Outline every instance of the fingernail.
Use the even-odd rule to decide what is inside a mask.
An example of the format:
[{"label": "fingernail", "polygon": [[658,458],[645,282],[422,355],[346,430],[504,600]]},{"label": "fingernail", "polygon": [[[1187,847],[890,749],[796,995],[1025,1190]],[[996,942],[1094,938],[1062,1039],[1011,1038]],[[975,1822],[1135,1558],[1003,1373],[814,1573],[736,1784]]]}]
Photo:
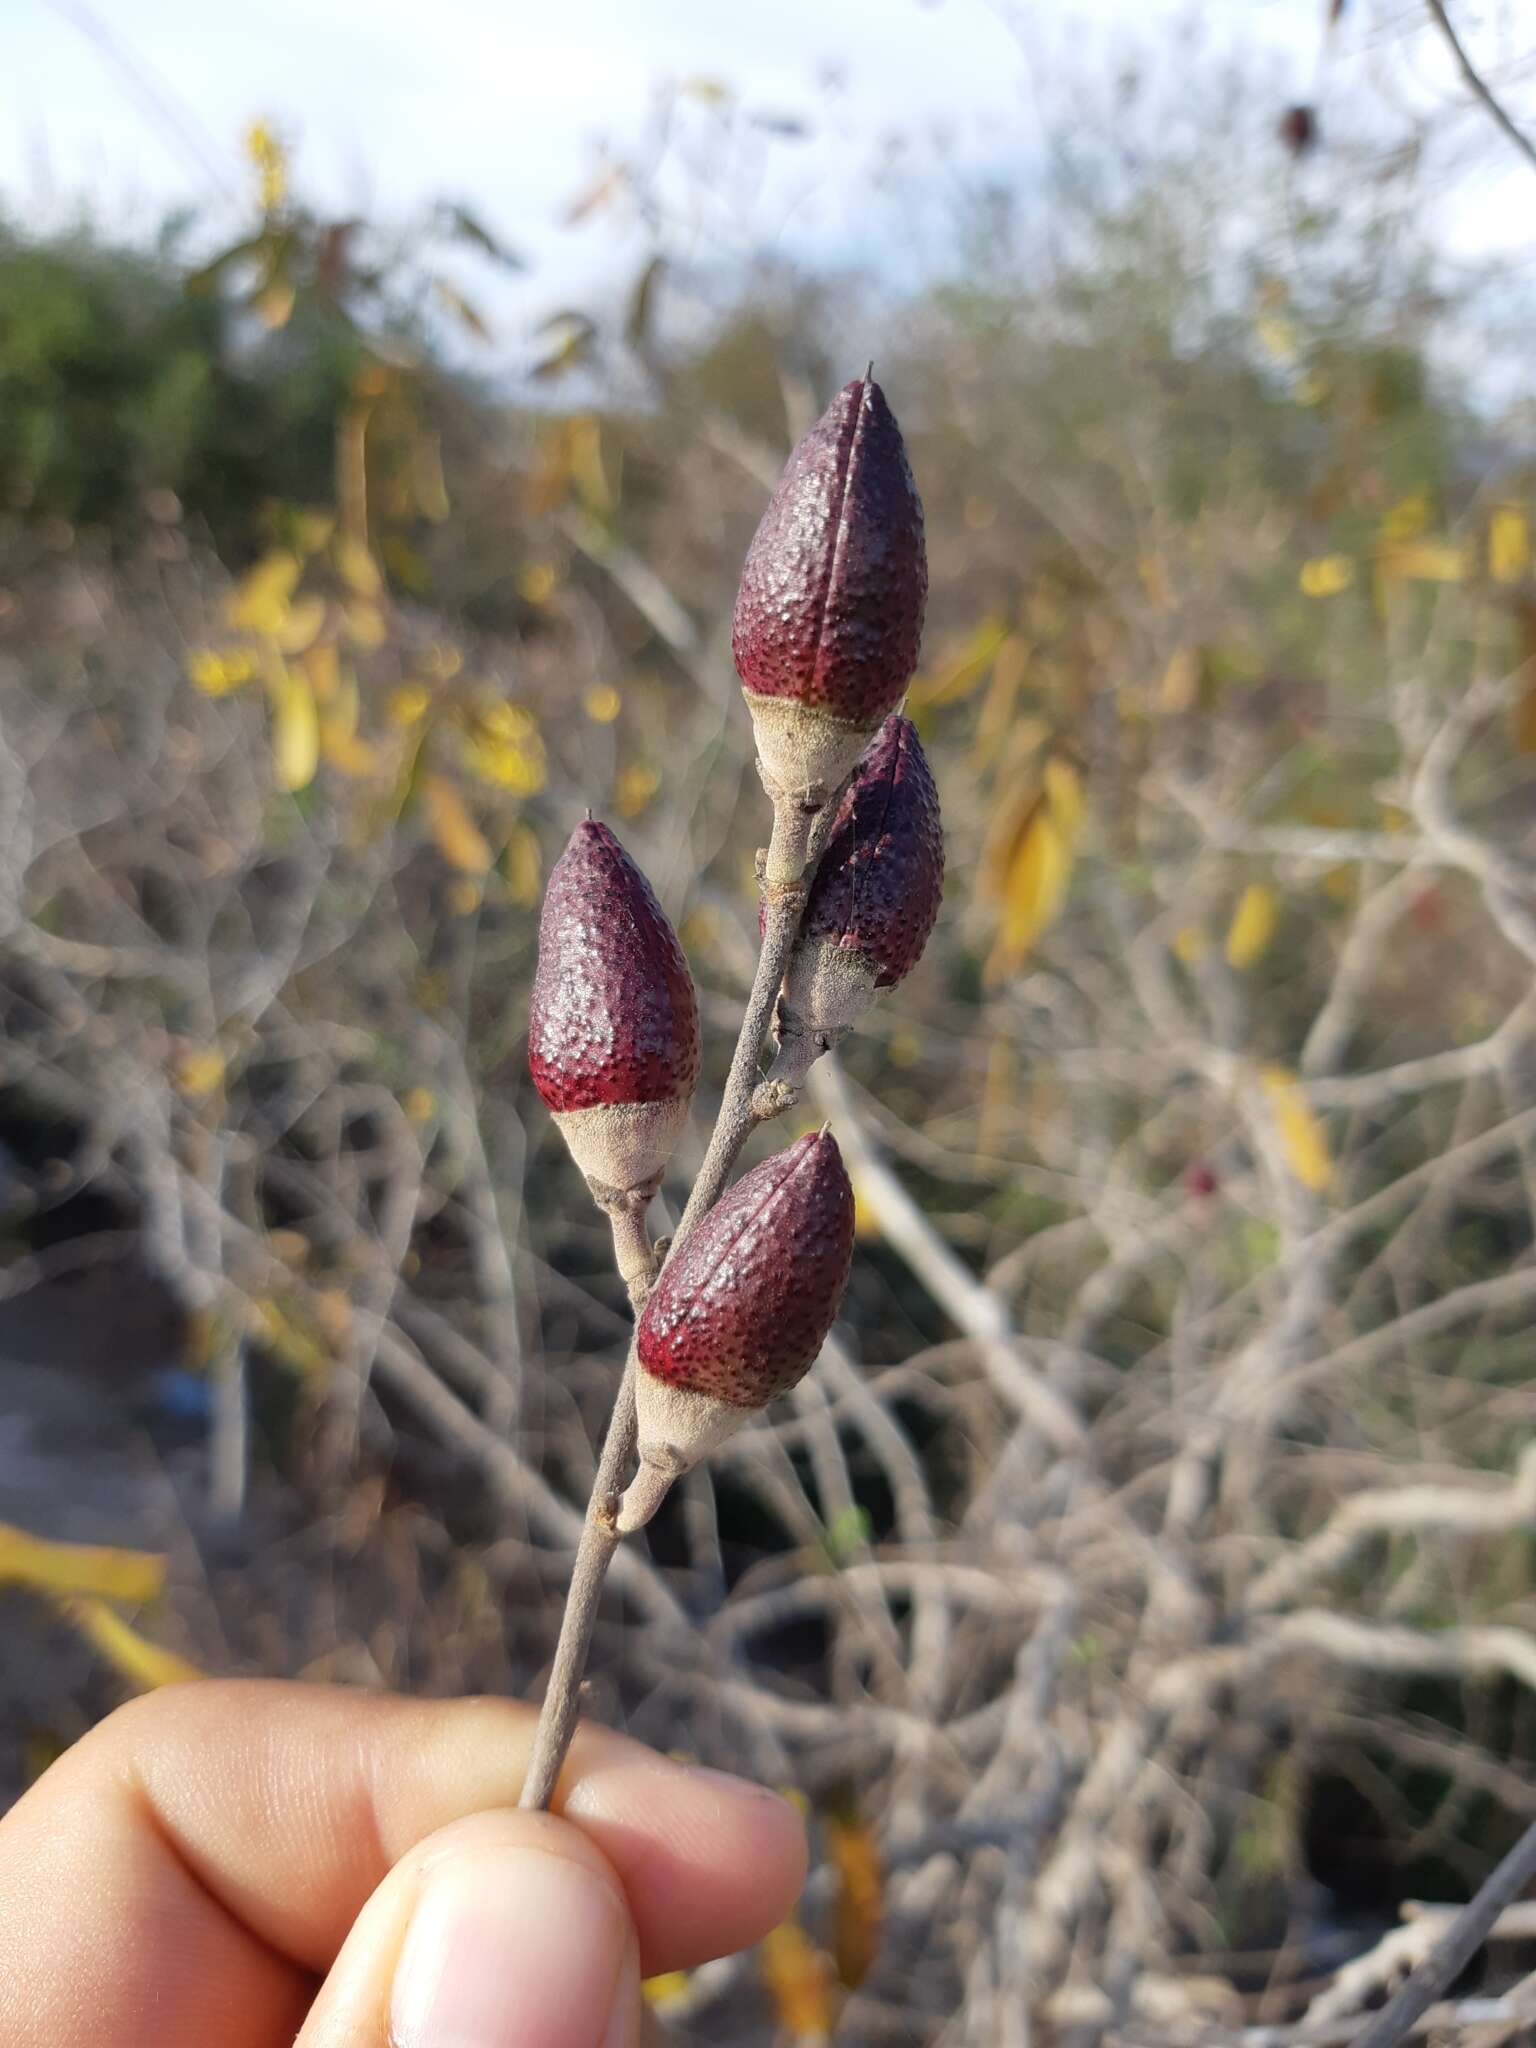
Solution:
[{"label": "fingernail", "polygon": [[448,1857],[426,1871],[397,1966],[392,1991],[391,2040],[394,2048],[598,2048],[617,2048],[631,2039],[638,1998],[628,1919],[612,1887],[595,1872],[564,1856],[529,1847],[509,1846]]}]

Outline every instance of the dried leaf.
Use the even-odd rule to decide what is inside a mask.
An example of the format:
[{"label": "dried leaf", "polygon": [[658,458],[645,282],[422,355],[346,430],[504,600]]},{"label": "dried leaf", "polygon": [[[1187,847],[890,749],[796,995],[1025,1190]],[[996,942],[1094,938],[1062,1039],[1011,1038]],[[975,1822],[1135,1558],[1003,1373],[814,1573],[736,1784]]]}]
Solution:
[{"label": "dried leaf", "polygon": [[445,309],[455,317],[464,328],[478,340],[488,342],[493,337],[489,325],[472,302],[446,279],[440,277],[433,280],[434,290]]},{"label": "dried leaf", "polygon": [[1241,972],[1254,965],[1268,949],[1277,926],[1280,900],[1276,891],[1268,884],[1252,883],[1244,890],[1234,914],[1226,940],[1226,957],[1229,967]]},{"label": "dried leaf", "polygon": [[1172,655],[1163,674],[1158,692],[1158,707],[1164,713],[1171,716],[1183,715],[1193,708],[1197,700],[1202,671],[1202,659],[1199,649],[1182,645]]},{"label": "dried leaf", "polygon": [[1271,1104],[1280,1146],[1289,1170],[1302,1185],[1315,1193],[1325,1191],[1332,1181],[1333,1165],[1325,1131],[1311,1109],[1294,1075],[1282,1066],[1265,1067],[1259,1078]]},{"label": "dried leaf", "polygon": [[830,2041],[835,2018],[831,1972],[825,1955],[813,1944],[798,1920],[790,1919],[771,1932],[760,1945],[759,1954],[763,1979],[780,2022],[791,2042],[810,2048]]},{"label": "dried leaf", "polygon": [[488,871],[492,863],[492,850],[475,824],[454,784],[442,775],[429,774],[422,780],[421,798],[428,825],[440,853],[449,865],[467,874],[480,875]]},{"label": "dried leaf", "polygon": [[829,1816],[823,1824],[827,1853],[836,1875],[838,1888],[835,1912],[835,1959],[839,1981],[850,1991],[858,1988],[868,1975],[877,1954],[884,1915],[885,1880],[882,1863],[872,1827],[853,1814]]},{"label": "dried leaf", "polygon": [[1514,744],[1521,753],[1536,754],[1536,680],[1532,680],[1515,702],[1511,719],[1511,731]]},{"label": "dried leaf", "polygon": [[98,1598],[76,1598],[63,1602],[64,1613],[120,1676],[139,1691],[200,1680],[205,1676],[195,1665],[149,1641]]},{"label": "dried leaf", "polygon": [[121,1548],[49,1541],[7,1524],[0,1524],[0,1583],[20,1584],[43,1593],[93,1595],[136,1604],[155,1598],[165,1585],[166,1561],[163,1556]]},{"label": "dried leaf", "polygon": [[649,341],[652,327],[656,292],[667,267],[666,258],[660,254],[652,256],[642,269],[632,290],[625,321],[625,340],[632,349],[643,352]]}]

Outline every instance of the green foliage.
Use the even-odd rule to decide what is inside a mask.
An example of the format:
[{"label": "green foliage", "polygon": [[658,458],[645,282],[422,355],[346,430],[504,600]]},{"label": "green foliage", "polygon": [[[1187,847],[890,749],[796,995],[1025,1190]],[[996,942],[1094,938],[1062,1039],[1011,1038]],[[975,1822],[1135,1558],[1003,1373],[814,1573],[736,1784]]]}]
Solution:
[{"label": "green foliage", "polygon": [[172,490],[223,549],[239,558],[254,544],[264,503],[275,498],[306,501],[330,496],[334,422],[361,354],[355,339],[315,317],[307,330],[248,344],[218,298],[186,292],[174,265],[156,256],[105,246],[84,235],[33,243],[9,231],[0,236],[0,505],[14,512],[127,532],[141,520],[149,492]]}]

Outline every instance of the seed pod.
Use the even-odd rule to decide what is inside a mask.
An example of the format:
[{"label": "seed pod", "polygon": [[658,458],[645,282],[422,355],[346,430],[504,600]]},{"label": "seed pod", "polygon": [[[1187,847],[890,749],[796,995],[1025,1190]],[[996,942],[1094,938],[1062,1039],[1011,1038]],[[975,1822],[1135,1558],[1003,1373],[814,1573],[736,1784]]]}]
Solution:
[{"label": "seed pod", "polygon": [[914,726],[900,715],[890,717],[858,766],[842,798],[832,832],[817,869],[778,1009],[777,1029],[781,1047],[798,1040],[806,1064],[842,1037],[879,991],[897,984],[917,963],[935,922],[942,897],[944,850],[937,791]]},{"label": "seed pod", "polygon": [[868,377],[848,383],[792,453],[748,551],[733,619],[733,651],[754,723],[759,754],[769,785],[790,793],[820,783],[832,788],[842,781],[882,719],[901,700],[916,667],[928,587],[922,511],[899,429],[878,384]]},{"label": "seed pod", "polygon": [[798,1383],[815,1360],[841,1300],[851,1261],[854,1226],[853,1192],[836,1141],[824,1131],[804,1138],[742,1176],[670,1257],[646,1304],[638,1329],[636,1389],[641,1466],[621,1505],[618,1526],[625,1534],[648,1521],[672,1484],[757,1410]]},{"label": "seed pod", "polygon": [[537,1089],[552,1112],[580,1169],[602,1190],[623,1192],[655,1185],[685,1121],[699,1070],[700,1036],[696,994],[684,955],[644,876],[606,826],[589,820],[578,825],[549,879],[543,907],[530,1020],[529,1066]]}]

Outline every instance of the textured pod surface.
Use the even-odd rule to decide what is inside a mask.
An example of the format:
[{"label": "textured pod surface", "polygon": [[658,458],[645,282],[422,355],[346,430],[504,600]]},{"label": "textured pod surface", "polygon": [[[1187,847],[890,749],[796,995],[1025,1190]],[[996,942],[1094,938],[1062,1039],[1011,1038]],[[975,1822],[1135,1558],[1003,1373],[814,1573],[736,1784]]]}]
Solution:
[{"label": "textured pod surface", "polygon": [[733,652],[746,691],[759,697],[784,698],[869,729],[900,700],[916,668],[927,590],[922,510],[899,429],[877,382],[859,378],[846,386],[792,453],[747,554],[733,620]]},{"label": "textured pod surface", "polygon": [[802,926],[802,940],[821,940],[862,954],[874,970],[877,989],[895,985],[916,965],[933,927],[943,895],[944,849],[937,790],[914,726],[902,716],[890,717],[861,761],[841,801],[834,826],[814,878]]},{"label": "textured pod surface", "polygon": [[530,1021],[530,1069],[545,1104],[558,1113],[614,1105],[686,1100],[695,1086],[699,1067],[700,1037],[696,993],[681,947],[644,876],[606,826],[589,820],[577,826],[549,881],[543,908]]},{"label": "textured pod surface", "polygon": [[638,1354],[642,1369],[661,1382],[741,1408],[758,1408],[797,1383],[813,1363],[835,1315],[850,1269],[854,1224],[853,1193],[838,1146],[828,1133],[810,1134],[741,1177],[666,1263],[638,1326]]}]

